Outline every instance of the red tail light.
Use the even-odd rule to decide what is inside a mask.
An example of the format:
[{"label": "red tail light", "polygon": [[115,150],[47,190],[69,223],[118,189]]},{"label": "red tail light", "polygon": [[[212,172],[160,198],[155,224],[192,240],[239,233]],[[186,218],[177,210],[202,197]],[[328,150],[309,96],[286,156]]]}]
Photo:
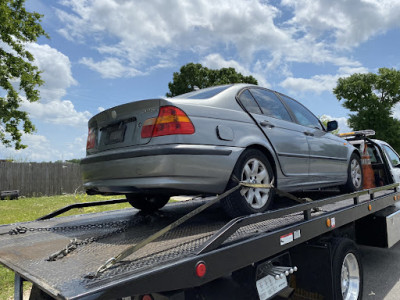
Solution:
[{"label": "red tail light", "polygon": [[95,148],[96,140],[96,136],[95,129],[93,128],[89,128],[88,136],[87,140],[87,144],[86,148],[87,150]]},{"label": "red tail light", "polygon": [[176,107],[170,106],[164,106],[160,108],[158,117],[156,118],[147,119],[144,123],[142,128],[141,135],[142,138],[148,138],[160,136],[180,134],[193,134],[195,130],[194,126],[188,116],[180,109]]}]

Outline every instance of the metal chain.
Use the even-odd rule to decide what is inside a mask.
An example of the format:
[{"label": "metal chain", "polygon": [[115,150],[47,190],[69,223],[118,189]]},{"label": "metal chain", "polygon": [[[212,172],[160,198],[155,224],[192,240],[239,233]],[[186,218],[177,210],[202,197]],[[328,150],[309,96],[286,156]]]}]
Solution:
[{"label": "metal chain", "polygon": [[49,261],[55,261],[63,258],[69,254],[74,251],[79,247],[87,245],[95,242],[112,236],[124,232],[128,229],[131,222],[125,221],[112,221],[112,222],[93,224],[82,225],[78,226],[56,227],[54,228],[60,228],[64,229],[65,228],[74,230],[90,229],[117,228],[122,227],[118,229],[96,237],[87,238],[81,241],[78,241],[77,238],[72,239],[68,245],[67,244],[65,248],[58,251],[49,256],[46,260]]},{"label": "metal chain", "polygon": [[81,241],[79,241],[75,238],[71,240],[69,244],[63,249],[54,253],[45,260],[50,261],[55,261],[61,259],[69,254],[75,250],[79,247],[83,246],[88,245],[95,242],[112,236],[118,234],[125,232],[129,228],[128,221],[127,224],[123,227],[116,230],[97,237],[93,237],[87,238]]},{"label": "metal chain", "polygon": [[71,239],[69,244],[64,248],[56,252],[49,256],[46,260],[49,261],[55,261],[61,259],[78,248],[79,247],[90,244],[97,241],[101,240],[126,231],[132,223],[136,223],[137,222],[119,221],[111,221],[111,222],[88,224],[76,226],[43,227],[37,228],[30,228],[23,226],[18,226],[8,231],[9,232],[0,233],[0,235],[17,235],[24,234],[28,232],[63,232],[79,230],[103,229],[120,228],[108,233],[95,237],[91,237],[80,241],[76,238]]},{"label": "metal chain", "polygon": [[28,232],[40,232],[44,231],[51,232],[60,232],[80,230],[111,228],[116,228],[120,227],[125,226],[130,222],[127,221],[110,221],[112,222],[100,223],[90,224],[70,226],[48,227],[33,228],[29,228],[24,226],[18,226],[15,228],[8,231],[9,232],[0,233],[0,235],[13,235],[24,234]]}]

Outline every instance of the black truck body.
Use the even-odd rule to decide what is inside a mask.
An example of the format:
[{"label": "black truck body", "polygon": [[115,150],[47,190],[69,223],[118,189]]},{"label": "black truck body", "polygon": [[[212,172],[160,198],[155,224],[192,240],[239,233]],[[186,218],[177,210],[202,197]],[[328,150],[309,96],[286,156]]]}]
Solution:
[{"label": "black truck body", "polygon": [[[396,204],[400,199],[398,183],[377,188],[344,195],[335,194],[319,196],[319,200],[275,209],[269,212],[242,217],[231,220],[224,216],[217,204],[166,233],[95,277],[86,276],[92,274],[105,262],[131,246],[137,244],[210,200],[195,200],[190,202],[169,204],[159,212],[147,215],[134,209],[128,209],[91,214],[54,218],[0,226],[0,263],[13,270],[16,275],[15,299],[22,299],[21,292],[22,280],[34,283],[31,299],[40,299],[44,297],[59,299],[156,299],[208,299],[204,290],[212,288],[214,280],[226,277],[234,278],[249,299],[269,299],[277,293],[316,299],[315,295],[328,299],[337,299],[336,270],[332,263],[342,241],[389,247],[400,239],[398,228],[391,228],[389,224],[398,224],[399,215]],[[284,273],[287,277],[288,287],[265,292],[256,289],[256,282],[268,274],[281,281]],[[49,257],[65,248],[73,238],[81,242],[75,249],[53,261],[49,261]],[[236,293],[237,299],[244,298]]]}]

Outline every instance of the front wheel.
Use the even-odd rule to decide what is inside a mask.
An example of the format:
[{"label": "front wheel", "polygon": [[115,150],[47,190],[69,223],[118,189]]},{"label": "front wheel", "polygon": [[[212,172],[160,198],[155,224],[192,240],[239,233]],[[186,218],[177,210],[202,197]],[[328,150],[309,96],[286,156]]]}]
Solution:
[{"label": "front wheel", "polygon": [[170,198],[169,196],[148,196],[132,194],[127,194],[126,197],[127,198],[129,202],[133,207],[146,212],[152,212],[157,210],[165,206],[168,202]]},{"label": "front wheel", "polygon": [[[271,203],[273,195],[273,190],[266,188],[256,188],[242,187],[242,188],[233,193],[222,200],[222,206],[229,216],[234,217],[263,212],[267,210]],[[228,184],[227,189],[231,188],[238,184],[233,178],[237,178],[241,181],[260,184],[270,184],[273,178],[273,170],[266,156],[260,151],[256,149],[248,149],[239,157],[232,174],[232,178]]]},{"label": "front wheel", "polygon": [[361,163],[359,156],[354,153],[351,156],[347,171],[348,175],[347,181],[345,185],[341,187],[342,192],[347,192],[349,193],[358,191],[362,189],[363,185],[363,175]]}]

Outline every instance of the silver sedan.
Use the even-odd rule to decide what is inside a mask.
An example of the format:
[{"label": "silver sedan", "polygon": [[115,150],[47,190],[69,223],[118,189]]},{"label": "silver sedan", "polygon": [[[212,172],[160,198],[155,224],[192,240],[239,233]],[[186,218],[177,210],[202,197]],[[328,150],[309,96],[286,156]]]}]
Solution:
[{"label": "silver sedan", "polygon": [[[156,210],[164,206],[172,195],[207,195],[221,193],[237,184],[237,180],[255,183],[272,183],[281,190],[292,191],[333,186],[338,186],[347,191],[355,191],[362,188],[362,171],[359,151],[344,140],[329,132],[337,128],[337,121],[330,121],[326,129],[310,111],[297,101],[280,93],[253,85],[235,84],[207,88],[171,98],[150,99],[132,102],[105,110],[90,119],[87,146],[87,156],[81,162],[84,179],[84,186],[88,194],[125,194],[134,207],[148,211]],[[266,211],[270,205],[273,197],[272,190],[265,188],[248,188],[244,187],[222,201],[223,206],[231,217]]]}]

